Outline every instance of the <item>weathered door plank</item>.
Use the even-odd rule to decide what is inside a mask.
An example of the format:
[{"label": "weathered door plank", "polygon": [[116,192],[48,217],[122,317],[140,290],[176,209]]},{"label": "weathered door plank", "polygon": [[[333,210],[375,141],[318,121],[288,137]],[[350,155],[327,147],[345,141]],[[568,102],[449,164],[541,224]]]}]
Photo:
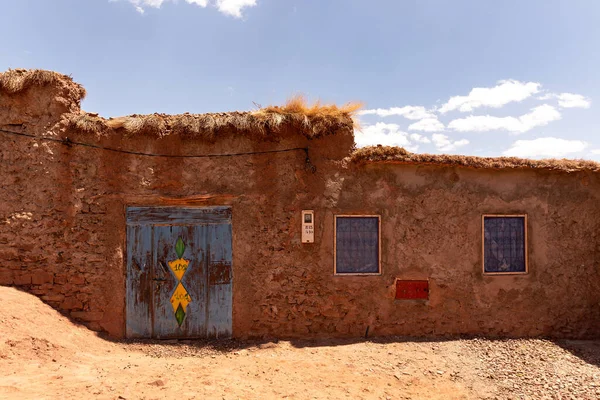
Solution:
[{"label": "weathered door plank", "polygon": [[205,316],[207,311],[206,296],[207,287],[206,282],[207,269],[206,264],[206,231],[204,226],[200,225],[193,226],[193,241],[191,249],[191,256],[192,262],[188,271],[182,278],[182,283],[188,290],[192,300],[188,307],[188,313],[190,318],[187,321],[187,328],[186,333],[187,337],[206,337],[206,320]]},{"label": "weathered door plank", "polygon": [[215,206],[213,207],[130,207],[127,211],[129,224],[150,224],[154,225],[177,224],[189,225],[211,223],[231,222],[231,207]]},{"label": "weathered door plank", "polygon": [[207,251],[209,252],[208,279],[208,314],[207,333],[208,337],[221,338],[229,338],[232,334],[232,282],[233,276],[232,265],[231,224],[227,223],[215,225],[207,225]]},{"label": "weathered door plank", "polygon": [[152,229],[150,225],[127,226],[127,269],[126,292],[126,336],[129,338],[147,338],[152,336],[152,324],[151,320],[152,308]]}]

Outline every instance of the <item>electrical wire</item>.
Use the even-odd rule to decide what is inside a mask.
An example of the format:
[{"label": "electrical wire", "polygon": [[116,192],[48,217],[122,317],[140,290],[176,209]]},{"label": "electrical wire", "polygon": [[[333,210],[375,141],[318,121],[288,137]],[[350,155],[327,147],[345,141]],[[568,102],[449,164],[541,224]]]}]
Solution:
[{"label": "electrical wire", "polygon": [[178,155],[154,153],[139,152],[108,147],[93,144],[73,141],[68,138],[61,139],[44,136],[38,136],[33,134],[17,132],[1,129],[0,132],[12,135],[33,138],[39,140],[54,142],[62,144],[69,147],[74,146],[79,146],[91,148],[126,154],[153,157],[176,158],[207,158],[228,157],[254,155],[278,153],[297,151],[301,150],[306,152],[307,163],[310,164],[307,147],[300,147],[284,149],[234,153],[216,154],[190,155]]}]

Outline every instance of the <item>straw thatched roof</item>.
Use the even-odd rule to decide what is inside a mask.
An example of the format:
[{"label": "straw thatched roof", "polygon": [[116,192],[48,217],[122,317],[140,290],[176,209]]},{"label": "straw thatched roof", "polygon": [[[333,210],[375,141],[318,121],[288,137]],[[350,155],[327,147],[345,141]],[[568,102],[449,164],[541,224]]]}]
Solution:
[{"label": "straw thatched roof", "polygon": [[361,148],[353,152],[350,157],[351,161],[357,164],[374,163],[422,164],[449,166],[456,166],[483,169],[541,169],[570,172],[579,171],[600,171],[600,163],[587,160],[550,159],[538,160],[525,159],[513,157],[484,157],[453,155],[416,154],[399,147],[381,146],[374,146]]},{"label": "straw thatched roof", "polygon": [[336,133],[341,129],[350,134],[355,124],[353,115],[362,105],[353,102],[342,106],[317,103],[310,106],[302,96],[297,96],[291,99],[283,106],[268,106],[254,111],[198,114],[167,115],[163,114],[137,115],[114,118],[103,118],[96,114],[79,111],[79,104],[86,94],[85,89],[70,77],[56,72],[36,69],[12,69],[0,74],[0,94],[17,95],[33,88],[49,88],[58,90],[61,99],[66,99],[68,103],[74,104],[76,108],[69,113],[62,116],[62,123],[69,129],[103,135],[117,130],[126,135],[144,135],[162,137],[171,134],[176,134],[199,137],[208,140],[215,140],[221,132],[234,130],[241,134],[267,139],[291,128],[309,138],[315,138]]},{"label": "straw thatched roof", "polygon": [[69,100],[76,102],[80,101],[85,97],[86,93],[85,89],[79,84],[73,81],[71,77],[52,71],[36,69],[10,69],[4,73],[0,72],[0,93],[5,93],[10,95],[14,95],[25,91],[33,87],[46,87],[51,86],[65,93]]},{"label": "straw thatched roof", "polygon": [[123,130],[126,134],[137,135],[147,135],[161,137],[171,134],[178,134],[183,136],[198,137],[211,141],[216,139],[220,132],[227,130],[235,130],[242,134],[246,134],[259,138],[266,138],[279,132],[285,127],[295,127],[308,138],[316,138],[335,133],[340,129],[351,130],[354,125],[353,114],[360,108],[359,104],[351,103],[341,106],[316,104],[309,106],[303,97],[294,97],[282,106],[271,106],[252,111],[219,113],[170,115],[162,114],[138,115],[106,119],[91,113],[72,114],[67,116],[65,122],[69,128],[100,135],[115,130]]}]

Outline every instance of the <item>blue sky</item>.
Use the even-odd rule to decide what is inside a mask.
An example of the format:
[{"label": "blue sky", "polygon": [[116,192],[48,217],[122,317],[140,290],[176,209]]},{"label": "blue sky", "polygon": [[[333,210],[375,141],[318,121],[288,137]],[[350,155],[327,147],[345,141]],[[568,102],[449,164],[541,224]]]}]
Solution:
[{"label": "blue sky", "polygon": [[488,156],[511,155],[536,158],[555,157],[600,159],[599,119],[596,100],[600,99],[600,1],[594,0],[371,0],[0,0],[3,19],[0,29],[0,70],[23,67],[51,69],[71,75],[89,90],[83,108],[107,116],[159,112],[172,113],[247,110],[259,105],[278,104],[297,93],[327,102],[362,101],[366,107],[359,117],[364,130],[356,134],[358,145],[378,144],[400,145],[417,152],[467,154]]}]

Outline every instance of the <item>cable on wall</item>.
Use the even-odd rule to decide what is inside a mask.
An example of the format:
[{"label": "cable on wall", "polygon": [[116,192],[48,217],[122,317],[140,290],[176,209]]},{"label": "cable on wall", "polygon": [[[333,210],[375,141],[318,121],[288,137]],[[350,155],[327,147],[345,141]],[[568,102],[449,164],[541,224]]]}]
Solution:
[{"label": "cable on wall", "polygon": [[284,149],[249,152],[230,153],[220,154],[185,155],[178,155],[154,153],[140,152],[102,146],[94,144],[73,141],[68,138],[53,138],[45,136],[38,136],[33,134],[17,132],[1,129],[0,132],[7,134],[24,137],[33,138],[38,140],[54,142],[70,147],[73,146],[78,146],[98,149],[108,151],[126,154],[142,156],[153,157],[178,158],[206,158],[229,157],[268,154],[289,152],[302,150],[305,151],[307,168],[314,173],[316,169],[309,159],[308,147],[300,147]]}]

